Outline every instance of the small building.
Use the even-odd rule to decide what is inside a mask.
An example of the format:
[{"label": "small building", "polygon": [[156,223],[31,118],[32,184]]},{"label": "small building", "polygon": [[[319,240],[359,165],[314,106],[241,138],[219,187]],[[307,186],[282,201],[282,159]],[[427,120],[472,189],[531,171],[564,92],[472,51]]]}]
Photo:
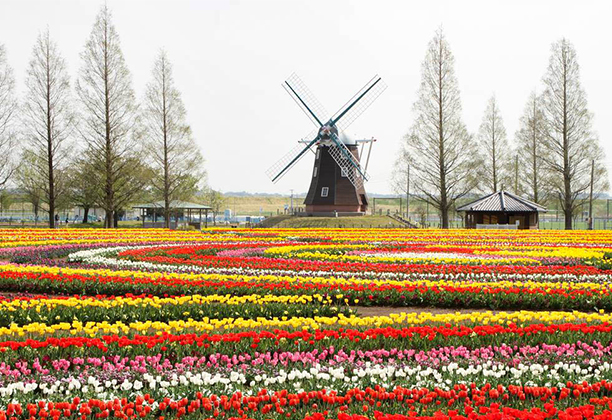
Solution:
[{"label": "small building", "polygon": [[[207,227],[208,213],[212,207],[195,203],[179,201],[170,201],[170,207],[169,228],[176,229],[180,223],[192,226],[199,230],[203,227]],[[133,208],[139,210],[139,216],[142,221],[143,228],[161,228],[165,227],[164,218],[164,200],[151,203],[143,204],[133,206]]]},{"label": "small building", "polygon": [[488,228],[511,229],[537,229],[539,226],[539,213],[548,211],[545,207],[521,197],[515,195],[502,190],[480,198],[472,202],[457,208],[457,212],[465,212],[465,228]]}]

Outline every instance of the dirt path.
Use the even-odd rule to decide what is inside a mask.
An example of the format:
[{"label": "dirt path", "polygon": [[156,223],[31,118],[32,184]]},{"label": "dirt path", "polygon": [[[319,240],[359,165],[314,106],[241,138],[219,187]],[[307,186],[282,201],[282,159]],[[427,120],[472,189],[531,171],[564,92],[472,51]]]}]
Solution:
[{"label": "dirt path", "polygon": [[[449,314],[460,313],[462,314],[476,312],[486,312],[490,310],[486,309],[460,308],[447,308],[425,307],[379,307],[381,306],[367,307],[358,306],[352,308],[356,310],[358,315],[363,317],[370,316],[387,316],[396,313],[420,313],[425,312],[435,314]],[[506,312],[517,312],[512,310],[506,311],[494,310],[493,313]]]}]

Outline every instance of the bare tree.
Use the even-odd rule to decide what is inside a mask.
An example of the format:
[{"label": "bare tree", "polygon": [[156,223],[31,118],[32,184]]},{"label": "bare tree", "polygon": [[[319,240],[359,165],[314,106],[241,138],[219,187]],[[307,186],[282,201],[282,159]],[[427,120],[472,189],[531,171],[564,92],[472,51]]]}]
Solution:
[{"label": "bare tree", "polygon": [[84,211],[82,223],[88,223],[90,209],[95,207],[97,198],[100,196],[100,186],[91,180],[97,178],[94,169],[90,162],[84,158],[76,158],[67,173],[68,181],[67,196],[71,204],[81,207]]},{"label": "bare tree", "polygon": [[[45,193],[44,186],[44,178],[39,171],[41,157],[33,153],[26,148],[21,155],[21,164],[16,171],[16,177],[17,185],[23,194],[26,201],[32,205],[36,225],[39,218],[39,214]],[[53,220],[53,213],[49,213],[49,218]]]},{"label": "bare tree", "polygon": [[510,177],[509,170],[511,166],[509,157],[511,156],[501,113],[495,96],[493,95],[489,100],[479,129],[478,138],[479,143],[484,156],[483,173],[490,189],[495,192],[505,187]]},{"label": "bare tree", "polygon": [[154,64],[151,81],[147,86],[144,104],[144,119],[146,135],[150,140],[152,164],[155,175],[152,183],[155,194],[163,200],[165,225],[168,228],[172,201],[190,199],[198,189],[198,183],[203,177],[202,165],[203,161],[201,153],[192,136],[191,130],[186,121],[186,112],[180,93],[175,85],[171,65],[165,52],[161,50]]},{"label": "bare tree", "polygon": [[[27,148],[35,157],[30,162],[36,166],[37,173],[41,183],[35,190],[42,191],[40,199],[48,204],[49,220],[49,227],[54,229],[55,225],[54,215],[56,210],[56,199],[62,195],[64,186],[62,170],[64,170],[68,161],[69,146],[68,139],[73,128],[74,116],[71,99],[69,78],[66,67],[65,61],[59,52],[56,43],[52,41],[48,29],[38,36],[29,65],[26,81],[27,94],[24,109],[24,123]],[[29,176],[29,185],[33,188],[34,176]]]},{"label": "bare tree", "polygon": [[603,163],[604,155],[598,140],[591,127],[592,114],[588,111],[586,95],[580,83],[579,70],[576,52],[572,44],[566,39],[562,39],[552,45],[548,68],[543,80],[545,89],[542,95],[542,111],[544,116],[543,143],[545,150],[541,157],[552,174],[551,179],[552,187],[559,199],[565,218],[565,229],[572,229],[573,216],[580,207],[586,203],[591,182],[591,162],[594,161],[594,191],[601,192],[608,187],[606,168]]},{"label": "bare tree", "polygon": [[110,10],[104,4],[98,15],[90,36],[81,55],[82,64],[76,86],[77,92],[83,107],[83,115],[79,130],[88,145],[85,153],[93,167],[95,175],[91,181],[100,185],[97,201],[105,211],[105,227],[109,228],[114,226],[114,212],[117,207],[117,201],[128,195],[134,187],[130,184],[135,162],[140,162],[137,153],[141,152],[140,143],[134,133],[137,109],[130,74],[125,63],[118,35],[112,22]]},{"label": "bare tree", "polygon": [[511,189],[514,194],[519,195],[523,195],[525,192],[525,184],[524,175],[521,171],[521,164],[519,155],[518,151],[515,151],[513,157],[508,162],[508,179],[510,182]]},{"label": "bare tree", "polygon": [[460,93],[454,71],[454,58],[442,30],[438,31],[428,46],[425,59],[422,65],[422,78],[417,100],[414,105],[416,118],[406,139],[406,148],[409,157],[416,190],[425,200],[439,210],[441,217],[441,227],[449,228],[449,212],[456,200],[464,196],[476,186],[479,177],[473,170],[477,165],[478,154],[474,144],[461,118],[461,110]]},{"label": "bare tree", "polygon": [[16,158],[17,156],[17,134],[16,121],[18,105],[15,95],[15,82],[12,70],[7,61],[4,45],[0,45],[0,188],[3,188],[12,176],[17,166]]},{"label": "bare tree", "polygon": [[410,162],[411,164],[409,153],[404,147],[395,161],[392,176],[392,188],[397,194],[404,195],[406,200],[406,217],[410,218],[410,189],[411,185],[410,176]]},{"label": "bare tree", "polygon": [[227,200],[220,192],[210,188],[205,192],[204,197],[203,204],[207,205],[211,207],[211,211],[213,218],[213,225],[216,225],[216,216],[222,212],[225,204]]},{"label": "bare tree", "polygon": [[543,134],[544,123],[541,102],[535,92],[531,92],[520,121],[520,125],[515,135],[520,169],[524,174],[523,178],[523,182],[530,199],[537,203],[545,200],[546,196],[545,178],[546,174],[542,157],[543,149]]}]

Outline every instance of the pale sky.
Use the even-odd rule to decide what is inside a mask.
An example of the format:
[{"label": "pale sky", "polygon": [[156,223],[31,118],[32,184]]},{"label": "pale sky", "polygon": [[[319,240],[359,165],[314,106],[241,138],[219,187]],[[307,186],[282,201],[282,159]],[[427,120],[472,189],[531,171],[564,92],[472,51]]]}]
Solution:
[{"label": "pale sky", "polygon": [[[611,119],[612,73],[610,17],[612,13],[611,1],[313,1],[194,1],[178,0],[150,1],[108,0],[136,92],[140,100],[150,76],[153,61],[161,46],[166,49],[173,64],[177,88],[181,90],[195,138],[205,157],[210,187],[223,191],[274,192],[288,194],[290,189],[305,193],[309,185],[314,155],[305,158],[276,184],[272,184],[264,172],[315,127],[280,86],[291,73],[298,73],[331,115],[375,74],[382,76],[389,88],[349,129],[349,134],[359,138],[376,138],[369,169],[371,179],[365,189],[375,193],[391,193],[391,169],[402,138],[413,120],[412,108],[420,81],[420,68],[428,43],[438,27],[443,27],[455,58],[465,122],[472,133],[477,132],[488,98],[495,92],[511,142],[531,89],[541,90],[552,43],[562,37],[568,38],[577,50],[583,84],[594,119],[594,127],[607,154],[608,169],[612,174],[612,132]],[[4,44],[17,80],[18,93],[23,96],[25,72],[37,34],[47,26],[67,61],[73,83],[81,63],[80,56],[102,2],[66,0],[0,0],[0,43]]]}]

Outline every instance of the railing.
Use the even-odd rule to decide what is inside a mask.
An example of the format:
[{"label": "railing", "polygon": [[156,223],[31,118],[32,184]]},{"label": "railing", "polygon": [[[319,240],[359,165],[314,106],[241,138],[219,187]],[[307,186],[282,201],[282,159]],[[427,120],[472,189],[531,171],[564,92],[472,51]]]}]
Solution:
[{"label": "railing", "polygon": [[476,224],[476,229],[500,229],[515,230],[519,228],[519,224]]},{"label": "railing", "polygon": [[409,228],[418,228],[418,226],[414,224],[410,221],[397,214],[389,214],[388,216],[392,219],[402,224],[406,227]]}]

